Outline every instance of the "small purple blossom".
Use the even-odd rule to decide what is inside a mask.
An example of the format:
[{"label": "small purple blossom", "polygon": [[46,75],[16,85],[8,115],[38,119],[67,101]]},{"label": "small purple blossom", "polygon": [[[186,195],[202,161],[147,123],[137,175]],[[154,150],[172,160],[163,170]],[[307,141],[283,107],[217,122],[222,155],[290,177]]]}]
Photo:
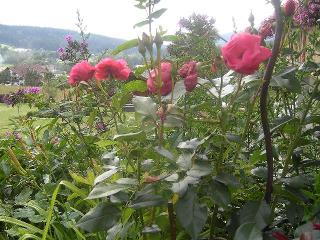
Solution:
[{"label": "small purple blossom", "polygon": [[5,133],[5,137],[8,138],[14,138],[16,140],[21,140],[22,138],[22,137],[21,133],[17,132],[18,131],[14,131],[10,132],[12,131],[8,131],[6,132]]},{"label": "small purple blossom", "polygon": [[80,48],[87,48],[88,47],[88,43],[86,42],[81,42],[80,46],[82,47]]},{"label": "small purple blossom", "polygon": [[73,41],[73,39],[72,35],[68,34],[69,35],[65,36],[65,40],[69,43]]},{"label": "small purple blossom", "polygon": [[25,94],[37,94],[41,92],[41,88],[39,87],[30,87],[26,88],[23,90]]},{"label": "small purple blossom", "polygon": [[96,125],[97,130],[101,132],[105,132],[106,130],[106,126],[104,122],[97,122]]},{"label": "small purple blossom", "polygon": [[62,55],[64,52],[65,51],[64,48],[60,47],[57,51],[59,55]]}]

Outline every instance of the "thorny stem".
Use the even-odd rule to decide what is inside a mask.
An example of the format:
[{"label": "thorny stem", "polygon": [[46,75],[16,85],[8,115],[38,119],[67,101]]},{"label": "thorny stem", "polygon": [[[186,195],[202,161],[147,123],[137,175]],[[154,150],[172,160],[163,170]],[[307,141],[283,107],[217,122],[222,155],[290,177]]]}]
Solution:
[{"label": "thorny stem", "polygon": [[263,83],[260,95],[260,108],[261,122],[265,138],[265,143],[267,163],[268,172],[266,188],[265,193],[265,201],[270,205],[273,188],[272,183],[273,185],[273,159],[271,134],[269,125],[268,120],[267,101],[268,95],[268,90],[273,71],[277,58],[279,54],[281,42],[283,27],[281,12],[281,5],[280,0],[273,0],[272,2],[274,6],[275,10],[276,20],[276,30],[274,44],[272,50],[272,55],[269,60],[266,69],[263,79]]},{"label": "thorny stem", "polygon": [[173,207],[173,203],[171,201],[167,203],[168,211],[170,226],[170,230],[171,240],[176,240],[176,224],[174,211]]},{"label": "thorny stem", "polygon": [[[157,47],[157,68],[158,70],[156,76],[156,80],[158,99],[160,109],[163,109],[163,106],[161,96],[161,89],[163,82],[162,83],[161,65],[161,48],[159,47]],[[162,144],[163,138],[163,133],[164,129],[163,128],[163,124],[164,124],[162,120],[161,119],[159,126],[158,134],[159,134],[159,145],[161,148]]]}]

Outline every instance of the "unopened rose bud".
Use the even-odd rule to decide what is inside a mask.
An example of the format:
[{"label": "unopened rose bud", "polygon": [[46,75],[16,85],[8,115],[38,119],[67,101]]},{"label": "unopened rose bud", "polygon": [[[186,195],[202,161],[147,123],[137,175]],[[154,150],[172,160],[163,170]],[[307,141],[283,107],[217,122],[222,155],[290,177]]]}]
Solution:
[{"label": "unopened rose bud", "polygon": [[201,62],[197,62],[196,65],[196,70],[199,71],[202,65],[202,63]]},{"label": "unopened rose bud", "polygon": [[251,10],[251,12],[249,16],[248,20],[250,23],[252,28],[254,25],[254,21],[255,19],[253,14]]},{"label": "unopened rose bud", "polygon": [[163,44],[163,40],[161,34],[158,32],[157,32],[155,37],[154,40],[155,43],[157,48],[161,48],[162,44]]},{"label": "unopened rose bud", "polygon": [[145,33],[143,33],[142,36],[142,42],[144,45],[148,50],[149,51],[153,50],[152,49],[152,43],[150,37]]},{"label": "unopened rose bud", "polygon": [[146,50],[146,48],[142,41],[141,41],[139,37],[138,42],[138,49],[139,53],[143,56],[145,56]]},{"label": "unopened rose bud", "polygon": [[217,65],[214,63],[212,64],[210,69],[212,73],[216,73],[218,68],[217,69]]},{"label": "unopened rose bud", "polygon": [[162,107],[160,107],[157,111],[156,113],[158,117],[159,115],[159,117],[162,122],[165,121],[166,117],[166,112],[164,108]]},{"label": "unopened rose bud", "polygon": [[144,181],[146,183],[152,183],[160,180],[161,179],[157,176],[153,176],[147,175],[149,176],[145,176]]}]

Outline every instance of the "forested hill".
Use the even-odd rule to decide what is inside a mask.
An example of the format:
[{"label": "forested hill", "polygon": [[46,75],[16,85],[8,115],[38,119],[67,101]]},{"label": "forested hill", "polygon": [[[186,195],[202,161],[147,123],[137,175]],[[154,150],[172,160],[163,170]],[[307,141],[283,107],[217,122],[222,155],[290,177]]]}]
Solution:
[{"label": "forested hill", "polygon": [[[79,34],[77,32],[70,30],[50,28],[39,27],[23,26],[16,26],[4,25],[0,24],[0,44],[4,44],[16,47],[17,48],[38,49],[42,49],[52,51],[56,51],[59,47],[63,47],[66,43],[64,37],[69,34],[75,38],[79,38]],[[89,46],[92,52],[99,52],[105,49],[112,49],[123,42],[124,40],[104,36],[100,35],[92,34],[91,33],[89,41]]]}]

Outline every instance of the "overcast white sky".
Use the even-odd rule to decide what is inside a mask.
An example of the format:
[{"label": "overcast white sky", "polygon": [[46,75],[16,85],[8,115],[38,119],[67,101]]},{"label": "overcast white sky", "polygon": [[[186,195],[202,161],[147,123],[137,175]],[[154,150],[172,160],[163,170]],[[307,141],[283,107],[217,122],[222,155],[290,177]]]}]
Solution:
[{"label": "overcast white sky", "polygon": [[[128,39],[137,37],[138,30],[133,29],[133,25],[145,18],[145,12],[134,7],[135,0],[0,0],[0,24],[17,25],[27,25],[71,29],[76,30],[75,24],[76,20],[76,9],[79,9],[87,27],[89,32],[114,37]],[[158,7],[164,7],[169,9],[156,23],[161,25],[171,33],[174,33],[178,28],[177,23],[181,17],[186,17],[194,13],[199,13],[214,17],[216,20],[216,25],[221,34],[231,32],[232,30],[232,15],[236,19],[239,31],[248,25],[248,16],[251,9],[256,17],[256,26],[266,17],[272,14],[273,10],[271,4],[266,4],[266,0],[162,0]]]}]

